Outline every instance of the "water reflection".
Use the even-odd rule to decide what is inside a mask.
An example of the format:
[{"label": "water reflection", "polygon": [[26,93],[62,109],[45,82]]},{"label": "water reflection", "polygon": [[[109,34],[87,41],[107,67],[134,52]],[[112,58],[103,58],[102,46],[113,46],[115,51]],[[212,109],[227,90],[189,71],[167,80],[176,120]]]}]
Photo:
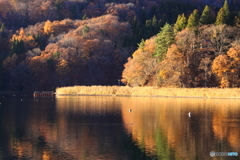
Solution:
[{"label": "water reflection", "polygon": [[[211,159],[210,155],[210,151],[221,152],[231,151],[240,152],[240,146],[239,142],[240,134],[240,100],[227,100],[221,99],[217,100],[201,99],[184,99],[137,97],[86,97],[62,97],[52,98],[43,98],[37,99],[29,98],[22,101],[18,98],[0,99],[2,103],[0,107],[0,159],[32,159],[37,160],[43,159],[47,160],[76,159],[107,159],[111,160],[116,159],[134,159],[138,160],[143,159]],[[188,112],[192,113],[190,118]]]},{"label": "water reflection", "polygon": [[56,103],[58,113],[64,114],[79,113],[77,114],[88,115],[104,115],[108,114],[115,115],[119,114],[120,110],[121,110],[120,101],[118,98],[111,97],[105,96],[107,97],[95,96],[83,96],[79,97],[69,96],[59,96],[56,100],[57,105]]},{"label": "water reflection", "polygon": [[1,142],[0,147],[0,155],[1,159],[32,159],[36,160],[45,159],[53,160],[70,159],[87,159],[91,160],[96,159],[120,159],[149,159],[131,140],[131,136],[127,135],[123,127],[120,104],[118,100],[108,97],[61,97],[54,100],[51,98],[41,98],[24,100],[22,104],[18,99],[8,99],[3,103],[0,121],[0,129],[1,133],[0,138]]},{"label": "water reflection", "polygon": [[[132,121],[134,125],[125,127],[128,132],[132,134],[133,140],[139,144],[148,154],[155,155],[160,159],[162,158],[171,159],[211,159],[209,155],[210,151],[221,152],[233,151],[238,152],[240,151],[240,146],[239,142],[240,134],[240,100],[230,100],[190,99],[154,98],[126,98],[120,102],[122,102],[122,111],[123,121],[126,122]],[[126,110],[131,107],[134,112],[128,113]],[[192,113],[190,117],[188,115],[189,111]]]}]

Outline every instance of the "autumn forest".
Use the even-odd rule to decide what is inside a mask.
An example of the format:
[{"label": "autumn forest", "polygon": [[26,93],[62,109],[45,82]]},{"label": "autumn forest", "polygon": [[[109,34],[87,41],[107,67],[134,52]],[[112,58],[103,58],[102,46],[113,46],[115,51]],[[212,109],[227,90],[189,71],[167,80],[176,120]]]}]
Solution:
[{"label": "autumn forest", "polygon": [[218,1],[205,1],[201,3],[197,1],[163,0],[61,0],[0,0],[0,76],[0,89],[5,90],[25,91],[44,90],[53,90],[57,87],[77,85],[118,85],[120,81],[122,85],[137,86],[182,87],[240,87],[240,11],[240,3],[232,0]]}]

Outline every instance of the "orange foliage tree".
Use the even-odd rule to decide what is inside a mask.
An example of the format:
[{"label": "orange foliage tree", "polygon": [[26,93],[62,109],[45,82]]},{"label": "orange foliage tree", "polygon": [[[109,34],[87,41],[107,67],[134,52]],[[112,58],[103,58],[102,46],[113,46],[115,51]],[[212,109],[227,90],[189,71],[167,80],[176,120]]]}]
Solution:
[{"label": "orange foliage tree", "polygon": [[133,86],[153,85],[156,85],[156,79],[154,79],[158,67],[157,59],[152,57],[156,49],[155,41],[155,37],[148,40],[145,41],[147,42],[142,41],[138,48],[133,54],[133,58],[128,58],[128,62],[124,65],[125,68],[123,72],[122,77],[123,77],[122,82],[128,85]]},{"label": "orange foliage tree", "polygon": [[239,87],[240,85],[239,76],[240,78],[240,50],[239,43],[235,43],[234,42],[233,47],[231,47],[227,53],[227,55],[220,55],[214,59],[212,67],[213,73],[214,73],[219,77],[220,83],[220,87]]},{"label": "orange foliage tree", "polygon": [[183,72],[184,68],[184,57],[181,51],[176,44],[172,44],[170,48],[169,48],[167,52],[166,57],[161,63],[160,66],[160,70],[157,76],[158,76],[158,81],[159,85],[164,87],[168,86],[175,87],[180,87],[183,85],[181,80],[181,76]]}]

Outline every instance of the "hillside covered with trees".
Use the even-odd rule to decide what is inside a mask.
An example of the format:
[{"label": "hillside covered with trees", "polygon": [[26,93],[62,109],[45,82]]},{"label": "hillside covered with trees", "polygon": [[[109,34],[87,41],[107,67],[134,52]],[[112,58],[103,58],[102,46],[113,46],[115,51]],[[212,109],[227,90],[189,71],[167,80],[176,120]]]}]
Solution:
[{"label": "hillside covered with trees", "polygon": [[240,47],[239,34],[240,30],[239,25],[239,18],[231,19],[231,12],[227,1],[225,1],[223,6],[219,10],[215,16],[210,7],[206,6],[201,14],[196,8],[189,16],[188,18],[183,14],[179,15],[174,25],[166,24],[156,36],[141,42],[138,48],[125,65],[122,82],[131,86],[141,86],[150,85],[166,87],[239,87],[240,85],[240,67]]},{"label": "hillside covered with trees", "polygon": [[[73,85],[117,85],[120,79],[127,85],[134,86],[154,85],[163,86],[192,87],[235,87],[239,86],[238,77],[238,58],[239,46],[238,39],[240,16],[237,11],[240,7],[239,2],[230,0],[223,5],[223,0],[219,6],[219,1],[204,1],[156,0],[151,1],[147,0],[122,0],[118,1],[106,0],[46,0],[42,1],[36,0],[0,0],[0,64],[0,89],[27,91],[40,90],[53,90],[57,87]],[[205,7],[206,3],[210,5]]]}]

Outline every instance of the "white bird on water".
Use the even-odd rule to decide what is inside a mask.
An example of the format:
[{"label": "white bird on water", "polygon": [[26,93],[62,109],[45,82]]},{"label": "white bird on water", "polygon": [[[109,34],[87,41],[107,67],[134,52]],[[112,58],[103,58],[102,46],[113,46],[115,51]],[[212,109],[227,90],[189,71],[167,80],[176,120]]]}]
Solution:
[{"label": "white bird on water", "polygon": [[188,112],[188,116],[191,117],[192,113],[190,112]]}]

